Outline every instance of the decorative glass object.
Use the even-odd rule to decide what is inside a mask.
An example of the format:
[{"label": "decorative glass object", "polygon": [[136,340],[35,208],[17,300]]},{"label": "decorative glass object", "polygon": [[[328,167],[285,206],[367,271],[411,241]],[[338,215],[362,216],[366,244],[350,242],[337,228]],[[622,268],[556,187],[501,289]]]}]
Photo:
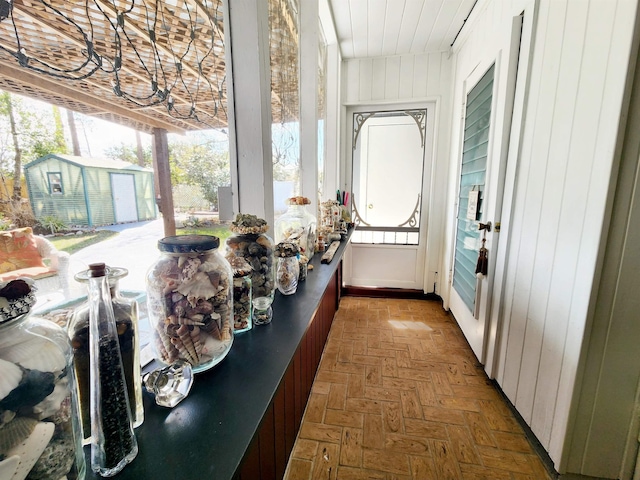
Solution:
[{"label": "decorative glass object", "polygon": [[272,320],[273,315],[272,306],[271,307],[272,301],[267,297],[258,297],[253,300],[253,309],[252,314],[253,324],[258,326],[263,325],[269,324]]},{"label": "decorative glass object", "polygon": [[[252,269],[251,274],[252,302],[255,307],[257,300],[262,305],[271,305],[275,294],[275,273],[273,251],[273,241],[266,233],[269,228],[265,220],[253,215],[239,213],[229,228],[233,233],[226,241],[226,257],[231,262],[235,258],[242,258],[248,262]],[[262,324],[255,321],[255,315],[253,315],[254,325]],[[266,300],[258,300],[262,298]]]},{"label": "decorative glass object", "polygon": [[307,211],[306,205],[310,204],[310,200],[306,197],[302,197],[298,196],[287,199],[288,209],[275,223],[275,242],[287,241],[297,244],[301,253],[311,259],[315,252],[317,221],[316,217]]},{"label": "decorative glass object", "polygon": [[321,226],[325,229],[330,232],[334,231],[339,230],[339,223],[342,218],[342,212],[340,206],[338,202],[334,200],[329,200],[321,203]]},{"label": "decorative glass object", "polygon": [[86,466],[82,448],[82,437],[72,361],[73,357],[68,337],[63,329],[51,321],[30,316],[30,309],[36,301],[31,280],[17,279],[0,285],[0,479],[36,479],[52,480],[84,478]]},{"label": "decorative glass object", "polygon": [[156,404],[164,407],[173,408],[187,396],[192,386],[194,378],[191,364],[182,360],[178,360],[172,364],[147,373],[143,376],[143,383],[146,390],[154,395]]},{"label": "decorative glass object", "polygon": [[230,350],[233,340],[233,279],[230,265],[218,251],[219,237],[206,235],[167,236],[157,243],[162,257],[151,266],[147,275],[147,302],[149,319],[152,329],[152,340],[156,358],[165,365],[169,365],[180,359],[191,363],[194,374],[209,369],[224,359]]},{"label": "decorative glass object", "polygon": [[251,267],[247,261],[241,257],[233,257],[229,259],[233,274],[233,297],[234,319],[234,333],[238,334],[252,329],[252,318],[251,314],[252,302],[252,294]]},{"label": "decorative glass object", "polygon": [[113,476],[119,472],[136,457],[138,450],[137,442],[133,428],[125,375],[120,350],[116,321],[104,262],[90,265],[89,284],[90,326],[89,330],[90,360],[91,452],[91,470],[102,476]]},{"label": "decorative glass object", "polygon": [[276,281],[279,291],[284,295],[290,295],[296,292],[298,283],[300,270],[298,258],[299,254],[298,246],[294,243],[286,242],[277,243],[275,250],[276,262]]},{"label": "decorative glass object", "polygon": [[[125,376],[134,429],[143,423],[144,416],[141,381],[139,334],[138,329],[138,306],[136,301],[122,296],[120,292],[119,281],[128,274],[128,270],[124,268],[106,266],[106,274],[117,328],[118,340]],[[73,362],[76,375],[84,441],[86,445],[90,442],[91,426],[90,422],[89,369],[90,358],[89,339],[89,329],[90,309],[88,300],[74,309],[67,328],[73,350],[74,358]],[[75,275],[75,280],[88,286],[90,277],[90,270],[84,270]]]}]

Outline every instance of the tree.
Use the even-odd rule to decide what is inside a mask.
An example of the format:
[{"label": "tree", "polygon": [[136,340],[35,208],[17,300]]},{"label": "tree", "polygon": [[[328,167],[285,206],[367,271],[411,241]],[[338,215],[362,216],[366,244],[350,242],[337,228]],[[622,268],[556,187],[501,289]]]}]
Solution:
[{"label": "tree", "polygon": [[105,150],[105,155],[109,158],[116,159],[143,166],[152,166],[152,156],[151,147],[142,150],[142,154],[143,160],[142,164],[140,163],[138,146],[121,143],[118,145],[113,145]]},{"label": "tree", "polygon": [[230,167],[228,150],[214,149],[209,142],[198,144],[180,142],[170,144],[170,159],[172,175],[172,184],[188,184],[200,186],[207,201],[216,207],[218,206],[218,198],[217,191],[219,186],[226,186],[230,184]]},{"label": "tree", "polygon": [[12,173],[14,178],[12,197],[16,200],[20,198],[20,180],[23,163],[31,161],[50,153],[66,153],[66,146],[61,128],[61,122],[56,122],[55,111],[49,106],[40,109],[25,105],[22,97],[5,92],[0,92],[0,132],[4,132],[0,136],[0,171],[3,175]]}]

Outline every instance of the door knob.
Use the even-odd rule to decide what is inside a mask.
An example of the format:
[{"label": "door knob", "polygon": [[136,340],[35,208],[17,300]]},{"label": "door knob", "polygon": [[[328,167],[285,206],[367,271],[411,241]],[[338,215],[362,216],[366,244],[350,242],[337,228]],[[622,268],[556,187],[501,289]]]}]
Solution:
[{"label": "door knob", "polygon": [[478,228],[479,231],[484,230],[485,230],[488,232],[492,231],[491,230],[492,224],[490,221],[485,224],[480,222]]},{"label": "door knob", "polygon": [[368,204],[368,209],[373,209],[373,204]]}]

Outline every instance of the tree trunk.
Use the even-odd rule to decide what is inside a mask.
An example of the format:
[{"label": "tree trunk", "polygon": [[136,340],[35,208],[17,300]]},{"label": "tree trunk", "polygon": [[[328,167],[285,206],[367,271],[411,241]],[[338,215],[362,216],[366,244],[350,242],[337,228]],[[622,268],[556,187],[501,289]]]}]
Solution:
[{"label": "tree trunk", "polygon": [[137,152],[138,165],[142,167],[146,166],[145,165],[144,155],[141,137],[140,132],[136,130],[135,132],[136,136]]},{"label": "tree trunk", "polygon": [[73,155],[76,156],[81,156],[81,154],[78,136],[74,114],[72,110],[67,109],[67,118],[71,136],[72,141]]},{"label": "tree trunk", "polygon": [[14,162],[14,167],[13,190],[12,200],[17,201],[21,200],[21,175],[22,171],[21,160],[22,152],[20,147],[14,114],[11,96],[8,97],[7,108],[10,124],[12,139],[15,151]]},{"label": "tree trunk", "polygon": [[58,153],[68,153],[66,142],[64,134],[64,129],[62,121],[59,107],[55,105],[52,105],[52,109],[53,113],[55,128],[55,137],[56,151]]}]

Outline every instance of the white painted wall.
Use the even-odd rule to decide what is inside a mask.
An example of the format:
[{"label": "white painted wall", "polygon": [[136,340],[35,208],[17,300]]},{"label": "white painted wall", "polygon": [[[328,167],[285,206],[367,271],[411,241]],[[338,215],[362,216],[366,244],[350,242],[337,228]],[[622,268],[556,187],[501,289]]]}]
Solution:
[{"label": "white painted wall", "polygon": [[[342,70],[344,83],[343,104],[351,106],[364,105],[435,103],[435,127],[433,151],[434,167],[432,171],[428,214],[426,265],[424,282],[426,291],[432,292],[437,278],[441,278],[441,257],[447,184],[450,113],[451,63],[448,52],[347,60],[343,62]],[[345,127],[342,131],[342,163],[351,162],[351,132]],[[440,292],[441,287],[438,282],[436,293]],[[349,186],[343,184],[342,188],[350,190]],[[343,121],[344,126],[351,122]]]},{"label": "white painted wall", "polygon": [[577,372],[594,283],[614,156],[614,151],[637,2],[629,0],[562,1],[540,0],[536,27],[530,81],[515,193],[505,285],[504,317],[502,321],[502,345],[497,379],[504,391],[550,455],[559,471],[566,471],[563,457]]}]

